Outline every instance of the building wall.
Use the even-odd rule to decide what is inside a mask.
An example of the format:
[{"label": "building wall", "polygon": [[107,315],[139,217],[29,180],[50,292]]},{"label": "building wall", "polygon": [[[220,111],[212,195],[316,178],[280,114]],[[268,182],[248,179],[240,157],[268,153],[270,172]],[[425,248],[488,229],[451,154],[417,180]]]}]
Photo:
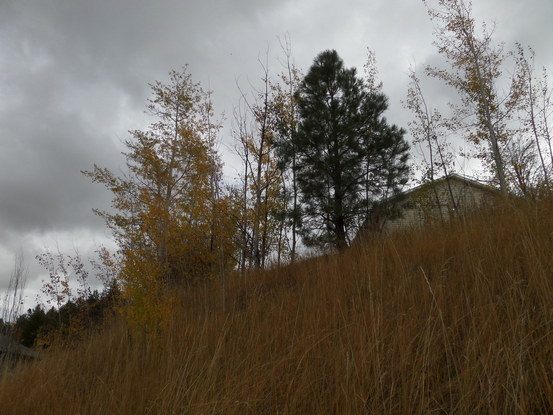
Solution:
[{"label": "building wall", "polygon": [[[412,227],[418,227],[428,223],[447,221],[454,216],[464,215],[468,212],[493,204],[496,194],[495,190],[461,178],[452,177],[449,181],[451,192],[445,179],[436,182],[433,189],[430,185],[423,186],[408,193],[406,200],[402,202],[403,209],[402,216],[396,219],[387,221],[382,228],[386,232],[391,232]],[[454,202],[453,204],[451,194],[453,195]]]}]

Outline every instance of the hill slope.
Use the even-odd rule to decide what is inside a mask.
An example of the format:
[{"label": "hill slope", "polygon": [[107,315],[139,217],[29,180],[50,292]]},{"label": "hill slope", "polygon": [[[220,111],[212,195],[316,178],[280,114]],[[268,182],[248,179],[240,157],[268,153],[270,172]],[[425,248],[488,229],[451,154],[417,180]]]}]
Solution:
[{"label": "hill slope", "polygon": [[304,261],[296,265],[242,278],[229,278],[225,290],[225,311],[222,287],[218,281],[185,291],[172,325],[153,339],[130,336],[122,323],[82,344],[77,350],[59,351],[32,365],[0,380],[0,406],[2,414],[326,414],[413,414],[448,413],[461,414],[552,413],[553,405],[553,201],[545,201],[535,205],[508,207],[441,228],[418,231],[379,240],[342,254]]}]

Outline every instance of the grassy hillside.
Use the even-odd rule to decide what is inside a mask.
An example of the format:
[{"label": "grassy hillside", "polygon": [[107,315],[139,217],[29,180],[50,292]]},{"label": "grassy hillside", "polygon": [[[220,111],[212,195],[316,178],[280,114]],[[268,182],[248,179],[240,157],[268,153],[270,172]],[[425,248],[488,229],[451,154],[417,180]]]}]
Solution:
[{"label": "grassy hillside", "polygon": [[553,412],[553,200],[534,205],[512,206],[451,225],[448,229],[429,229],[379,240],[338,255],[306,261],[294,266],[228,281],[224,311],[222,286],[217,282],[183,292],[182,302],[171,327],[149,340],[128,335],[123,325],[116,325],[74,350],[54,352],[39,362],[0,380],[0,406],[2,414],[425,414],[543,414]]}]

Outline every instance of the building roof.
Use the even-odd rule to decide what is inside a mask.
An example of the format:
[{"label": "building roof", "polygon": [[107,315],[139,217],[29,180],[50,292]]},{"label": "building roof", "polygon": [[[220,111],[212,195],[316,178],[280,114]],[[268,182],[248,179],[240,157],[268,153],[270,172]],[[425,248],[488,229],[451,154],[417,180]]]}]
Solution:
[{"label": "building roof", "polygon": [[[444,176],[438,179],[434,180],[434,184],[439,183],[445,182],[447,180],[453,180],[458,181],[470,186],[479,188],[483,190],[495,193],[499,192],[499,190],[493,187],[480,182],[472,178],[454,173],[451,173],[446,176]],[[419,190],[426,187],[430,187],[432,184],[431,182],[427,182],[420,185],[414,187],[404,192],[405,195],[410,194]]]},{"label": "building roof", "polygon": [[392,197],[387,200],[387,203],[396,203],[405,199],[414,194],[427,189],[431,189],[432,183],[434,185],[443,183],[447,180],[452,180],[460,182],[468,186],[475,187],[488,192],[495,194],[499,194],[499,190],[493,187],[480,182],[472,178],[454,173],[451,173],[446,176],[443,176],[439,178],[434,180],[434,182],[427,182],[423,183],[405,191],[403,191]]}]

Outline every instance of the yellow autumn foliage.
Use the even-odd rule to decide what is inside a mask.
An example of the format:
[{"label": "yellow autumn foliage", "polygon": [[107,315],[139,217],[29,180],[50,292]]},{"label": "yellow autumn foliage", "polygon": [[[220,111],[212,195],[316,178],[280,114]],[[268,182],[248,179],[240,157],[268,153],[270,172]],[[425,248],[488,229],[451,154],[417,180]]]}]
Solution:
[{"label": "yellow autumn foliage", "polygon": [[225,222],[225,213],[219,210],[223,205],[220,193],[221,163],[215,148],[215,139],[220,126],[212,121],[213,112],[209,93],[204,92],[198,83],[194,83],[184,67],[182,72],[170,71],[168,84],[157,82],[150,85],[153,95],[149,101],[148,112],[155,120],[146,131],[130,130],[131,138],[125,142],[127,149],[124,153],[128,174],[118,176],[107,169],[95,166],[93,170],[83,172],[95,182],[104,184],[113,194],[112,211],[97,211],[105,220],[120,248],[121,258],[119,281],[126,299],[123,312],[131,326],[151,332],[171,319],[173,301],[171,293],[176,286],[212,277],[222,265],[230,260],[232,231]]}]

